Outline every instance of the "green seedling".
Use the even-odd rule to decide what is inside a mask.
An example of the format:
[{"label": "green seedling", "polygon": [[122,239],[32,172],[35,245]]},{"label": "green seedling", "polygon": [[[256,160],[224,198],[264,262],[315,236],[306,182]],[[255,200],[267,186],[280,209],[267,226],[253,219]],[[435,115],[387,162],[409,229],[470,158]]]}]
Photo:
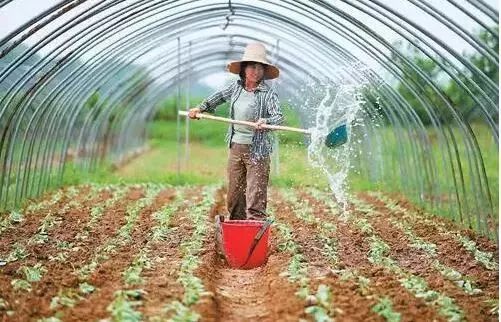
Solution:
[{"label": "green seedling", "polygon": [[372,311],[381,316],[387,321],[390,322],[399,322],[401,318],[401,314],[393,310],[393,306],[392,301],[387,297],[383,297],[385,298],[380,298],[377,304],[373,306]]}]

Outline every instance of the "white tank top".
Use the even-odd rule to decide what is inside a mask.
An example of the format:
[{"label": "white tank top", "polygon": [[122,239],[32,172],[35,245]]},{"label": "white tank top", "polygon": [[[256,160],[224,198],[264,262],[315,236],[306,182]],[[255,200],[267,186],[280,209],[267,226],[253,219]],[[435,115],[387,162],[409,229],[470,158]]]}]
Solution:
[{"label": "white tank top", "polygon": [[[249,92],[244,89],[243,88],[238,98],[234,104],[234,119],[237,120],[249,121],[254,122],[254,104],[255,96],[254,92]],[[247,144],[251,144],[254,133],[254,127],[243,125],[233,124],[234,134],[232,138],[232,143]]]}]

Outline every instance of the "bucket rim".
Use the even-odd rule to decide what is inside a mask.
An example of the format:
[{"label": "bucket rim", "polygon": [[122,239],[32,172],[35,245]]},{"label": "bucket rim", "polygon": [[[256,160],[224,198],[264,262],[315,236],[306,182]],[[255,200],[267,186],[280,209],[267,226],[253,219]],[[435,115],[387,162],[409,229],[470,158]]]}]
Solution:
[{"label": "bucket rim", "polygon": [[221,222],[222,225],[237,226],[262,226],[264,225],[266,221],[256,220],[231,220],[227,221]]}]

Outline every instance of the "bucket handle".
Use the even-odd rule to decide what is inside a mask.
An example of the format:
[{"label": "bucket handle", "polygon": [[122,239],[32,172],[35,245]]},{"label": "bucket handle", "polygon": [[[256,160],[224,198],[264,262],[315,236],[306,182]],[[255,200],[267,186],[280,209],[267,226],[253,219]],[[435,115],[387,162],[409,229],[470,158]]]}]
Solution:
[{"label": "bucket handle", "polygon": [[266,219],[260,230],[257,233],[254,238],[250,248],[249,253],[246,260],[244,264],[239,267],[239,268],[243,267],[247,264],[253,253],[257,245],[262,238],[265,232],[268,228],[273,223],[273,219]]}]

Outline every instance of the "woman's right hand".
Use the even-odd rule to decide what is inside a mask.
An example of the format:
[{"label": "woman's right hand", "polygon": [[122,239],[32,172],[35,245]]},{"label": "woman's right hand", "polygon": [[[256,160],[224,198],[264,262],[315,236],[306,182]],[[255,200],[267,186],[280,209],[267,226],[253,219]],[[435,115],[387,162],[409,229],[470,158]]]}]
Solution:
[{"label": "woman's right hand", "polygon": [[195,115],[201,112],[200,108],[193,108],[189,110],[188,114],[189,118],[194,119],[200,119]]}]

